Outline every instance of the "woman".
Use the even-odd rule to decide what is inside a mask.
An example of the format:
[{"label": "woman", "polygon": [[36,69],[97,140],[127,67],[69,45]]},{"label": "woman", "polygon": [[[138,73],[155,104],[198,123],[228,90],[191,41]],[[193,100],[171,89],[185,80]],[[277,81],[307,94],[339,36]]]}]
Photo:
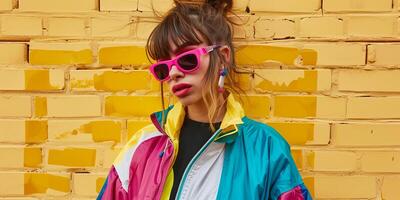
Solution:
[{"label": "woman", "polygon": [[233,94],[239,95],[240,88],[234,85],[235,65],[231,26],[226,16],[232,7],[232,1],[224,1],[209,1],[205,3],[183,3],[175,2],[176,6],[169,11],[163,20],[153,31],[147,43],[147,51],[151,58],[158,61],[150,67],[151,74],[162,83],[167,83],[171,93],[180,100],[175,104],[151,115],[152,124],[142,129],[131,138],[117,158],[98,197],[102,200],[118,199],[188,199],[192,200],[213,199],[274,199],[289,200],[312,199],[291,157],[289,144],[270,126],[255,121],[246,117],[240,104],[234,99]]}]

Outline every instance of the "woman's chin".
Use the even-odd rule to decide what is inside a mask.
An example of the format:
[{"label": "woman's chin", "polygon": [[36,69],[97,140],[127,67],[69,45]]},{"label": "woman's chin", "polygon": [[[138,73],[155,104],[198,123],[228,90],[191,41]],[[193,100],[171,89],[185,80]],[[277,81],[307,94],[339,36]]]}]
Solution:
[{"label": "woman's chin", "polygon": [[180,97],[176,97],[180,103],[184,106],[188,106],[198,103],[202,98],[203,97],[196,98],[192,95],[188,95],[186,96]]}]

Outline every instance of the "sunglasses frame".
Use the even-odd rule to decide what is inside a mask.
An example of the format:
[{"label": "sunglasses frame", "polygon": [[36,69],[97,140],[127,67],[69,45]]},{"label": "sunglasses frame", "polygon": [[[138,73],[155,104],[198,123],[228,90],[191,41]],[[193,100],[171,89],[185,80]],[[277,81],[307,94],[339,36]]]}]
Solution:
[{"label": "sunglasses frame", "polygon": [[[186,74],[188,73],[192,73],[199,69],[200,63],[200,56],[206,54],[207,54],[219,47],[221,47],[218,45],[210,45],[212,46],[201,47],[190,50],[182,53],[178,55],[174,58],[169,60],[163,60],[153,64],[149,67],[149,69],[152,74],[157,80],[161,82],[166,81],[170,79],[169,72],[170,72],[173,65],[177,67],[177,69]],[[190,70],[186,70],[184,69],[179,65],[178,60],[184,56],[189,55],[189,54],[193,54],[195,55],[197,60],[197,64],[194,68]],[[158,79],[157,74],[154,69],[159,65],[160,65],[165,63],[168,67],[168,75],[167,77],[163,79]]]}]

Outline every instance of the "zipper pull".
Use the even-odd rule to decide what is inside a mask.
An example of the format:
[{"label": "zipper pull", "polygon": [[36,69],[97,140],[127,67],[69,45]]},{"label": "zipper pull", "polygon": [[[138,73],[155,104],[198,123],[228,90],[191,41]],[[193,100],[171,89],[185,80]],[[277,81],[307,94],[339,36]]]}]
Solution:
[{"label": "zipper pull", "polygon": [[161,152],[160,152],[159,156],[161,159],[164,155],[167,149],[169,143],[167,142],[169,141],[167,141],[163,151]]}]

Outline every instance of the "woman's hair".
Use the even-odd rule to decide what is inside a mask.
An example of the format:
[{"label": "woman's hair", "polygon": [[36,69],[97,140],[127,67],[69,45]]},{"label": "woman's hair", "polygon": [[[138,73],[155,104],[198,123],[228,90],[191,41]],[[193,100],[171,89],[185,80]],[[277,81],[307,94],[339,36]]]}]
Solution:
[{"label": "woman's hair", "polygon": [[[218,105],[219,94],[217,89],[220,69],[222,65],[229,71],[225,79],[225,89],[230,92],[238,95],[245,92],[235,82],[236,68],[234,54],[234,48],[232,43],[233,37],[233,22],[227,19],[227,15],[232,12],[232,0],[204,0],[207,2],[188,2],[174,0],[175,7],[168,11],[162,21],[155,28],[150,35],[146,45],[146,53],[154,60],[165,59],[169,57],[172,48],[170,42],[177,47],[183,47],[191,45],[198,45],[204,42],[208,45],[227,45],[230,49],[230,60],[225,60],[218,50],[210,52],[210,62],[209,67],[203,80],[205,90],[203,90],[202,95],[203,99],[208,110],[208,116],[211,130],[216,131],[212,123],[218,115],[218,113],[223,111],[224,106]],[[164,111],[163,83],[161,86],[161,90],[162,106]],[[164,114],[163,112],[162,124],[164,127]]]}]

